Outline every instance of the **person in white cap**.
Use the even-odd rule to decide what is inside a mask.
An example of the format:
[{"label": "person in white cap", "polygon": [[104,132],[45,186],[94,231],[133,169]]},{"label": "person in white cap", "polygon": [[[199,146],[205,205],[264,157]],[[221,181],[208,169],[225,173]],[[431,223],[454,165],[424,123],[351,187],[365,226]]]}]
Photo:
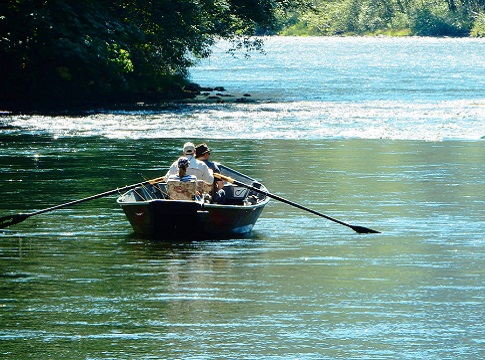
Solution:
[{"label": "person in white cap", "polygon": [[[198,180],[203,180],[207,185],[212,185],[214,181],[213,173],[204,162],[200,161],[195,158],[195,145],[190,142],[186,142],[183,147],[183,154],[189,161],[189,165],[186,172],[187,175],[192,175],[196,176]],[[178,159],[172,164],[165,177],[167,180],[170,176],[178,173]]]}]

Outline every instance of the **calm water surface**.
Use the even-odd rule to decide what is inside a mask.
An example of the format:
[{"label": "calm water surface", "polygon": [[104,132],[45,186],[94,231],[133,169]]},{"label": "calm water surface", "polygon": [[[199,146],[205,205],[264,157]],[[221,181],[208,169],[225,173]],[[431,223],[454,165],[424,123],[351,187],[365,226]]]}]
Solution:
[{"label": "calm water surface", "polygon": [[[260,79],[274,79],[292,66],[269,64],[245,84],[241,79],[265,64],[259,57],[222,67],[216,57],[194,71],[193,78],[240,92],[267,86],[257,91],[275,101],[250,104],[171,105],[158,110],[127,112],[108,111],[80,116],[6,116],[0,119],[0,215],[36,210],[159,176],[178,154],[184,140],[207,141],[213,149],[213,158],[264,182],[271,192],[347,222],[381,230],[383,234],[359,235],[348,228],[275,201],[270,202],[249,238],[164,244],[136,237],[113,197],[92,201],[67,209],[36,216],[0,232],[0,358],[105,359],[481,359],[485,354],[485,270],[485,191],[484,106],[484,76],[469,67],[468,57],[481,67],[482,41],[441,39],[371,40],[327,39],[324,63],[319,52],[312,62],[349,76],[316,94],[301,84],[314,81],[313,72],[288,76],[283,87]],[[390,66],[388,54],[403,49],[394,66],[411,66],[405,49],[428,49],[416,58],[408,82],[394,81],[398,69]],[[322,43],[289,39],[284,44],[291,55],[301,47],[320,48]],[[424,66],[438,56],[454,65],[453,72],[439,70],[441,65]],[[380,64],[381,81],[369,83],[376,75],[371,72],[371,64]],[[432,76],[422,84],[418,69],[428,69]],[[375,58],[365,50],[372,47]],[[366,83],[375,90],[364,91]],[[354,58],[364,53],[360,63]]]}]

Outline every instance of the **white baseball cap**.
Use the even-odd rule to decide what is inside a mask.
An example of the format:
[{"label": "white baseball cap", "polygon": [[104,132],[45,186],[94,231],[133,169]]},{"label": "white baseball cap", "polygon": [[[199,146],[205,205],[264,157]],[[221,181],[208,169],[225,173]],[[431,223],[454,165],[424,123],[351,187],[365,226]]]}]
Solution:
[{"label": "white baseball cap", "polygon": [[184,144],[183,150],[184,154],[191,155],[193,155],[195,151],[195,146],[192,142],[188,142]]}]

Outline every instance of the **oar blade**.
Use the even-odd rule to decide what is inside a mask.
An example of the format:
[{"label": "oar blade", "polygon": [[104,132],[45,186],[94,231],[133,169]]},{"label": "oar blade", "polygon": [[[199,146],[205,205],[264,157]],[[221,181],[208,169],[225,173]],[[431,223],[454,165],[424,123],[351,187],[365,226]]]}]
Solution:
[{"label": "oar blade", "polygon": [[0,218],[0,229],[2,229],[19,223],[23,221],[29,217],[31,215],[27,214],[14,214],[16,215],[11,215]]},{"label": "oar blade", "polygon": [[361,226],[359,226],[351,225],[350,227],[355,231],[358,233],[362,234],[369,233],[381,233],[381,232],[376,230]]}]

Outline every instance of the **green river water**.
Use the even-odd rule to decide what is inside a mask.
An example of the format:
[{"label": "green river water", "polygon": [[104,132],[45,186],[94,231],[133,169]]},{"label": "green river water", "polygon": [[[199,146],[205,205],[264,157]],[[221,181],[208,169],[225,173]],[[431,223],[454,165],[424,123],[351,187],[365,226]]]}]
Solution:
[{"label": "green river water", "polygon": [[[443,141],[439,142],[343,139],[301,140],[231,140],[209,140],[214,159],[262,181],[271,192],[347,222],[382,230],[381,234],[358,235],[348,228],[272,200],[263,213],[250,237],[220,241],[176,242],[163,243],[136,237],[113,197],[95,200],[69,208],[36,216],[0,232],[0,358],[5,359],[422,359],[481,359],[485,354],[484,300],[485,294],[485,214],[485,149],[482,141]],[[26,133],[0,136],[0,215],[33,211],[163,175],[167,166],[177,157],[184,139],[109,139],[101,137],[60,137]]]}]

